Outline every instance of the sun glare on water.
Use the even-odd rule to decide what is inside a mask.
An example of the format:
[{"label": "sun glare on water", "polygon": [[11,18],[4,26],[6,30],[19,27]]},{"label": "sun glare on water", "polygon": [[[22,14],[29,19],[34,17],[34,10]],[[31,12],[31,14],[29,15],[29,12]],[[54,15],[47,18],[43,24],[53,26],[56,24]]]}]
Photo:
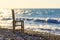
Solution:
[{"label": "sun glare on water", "polygon": [[4,18],[4,17],[8,17],[11,16],[11,10],[4,9],[0,9],[0,16]]}]

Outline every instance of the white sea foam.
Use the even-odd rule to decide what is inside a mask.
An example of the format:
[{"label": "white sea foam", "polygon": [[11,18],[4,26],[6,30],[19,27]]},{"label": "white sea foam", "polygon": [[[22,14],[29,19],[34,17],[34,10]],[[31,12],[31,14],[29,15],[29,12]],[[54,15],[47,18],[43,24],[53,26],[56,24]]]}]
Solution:
[{"label": "white sea foam", "polygon": [[40,18],[28,17],[18,17],[20,18],[29,19],[38,20],[36,19],[48,21],[46,20],[50,19],[60,21],[60,18]]},{"label": "white sea foam", "polygon": [[[31,23],[29,24],[29,22],[27,22],[24,24],[24,27],[25,29],[33,30],[33,31],[39,31],[39,32],[51,32],[47,30],[41,30],[41,27],[42,29],[51,29],[52,30],[51,33],[54,33],[54,31],[56,31],[56,29],[60,30],[60,26],[58,28],[57,25],[54,25],[54,24],[50,25],[46,23],[45,24],[40,24],[38,25],[34,23],[32,20]],[[2,28],[8,28],[8,29],[12,29],[12,20],[7,20],[7,21],[0,20],[0,26],[2,26]],[[19,27],[16,27],[16,29],[20,29],[21,28],[20,26]],[[56,35],[58,34],[59,35],[59,32],[55,32]],[[45,18],[41,18],[41,20],[45,20]],[[56,19],[54,18],[54,20],[59,20],[56,18]],[[37,20],[37,18],[35,18]],[[38,18],[39,20],[40,18]],[[32,18],[29,18],[32,19]],[[40,29],[37,29],[40,28]],[[48,19],[48,18],[47,18]],[[60,20],[60,19],[59,19]]]}]

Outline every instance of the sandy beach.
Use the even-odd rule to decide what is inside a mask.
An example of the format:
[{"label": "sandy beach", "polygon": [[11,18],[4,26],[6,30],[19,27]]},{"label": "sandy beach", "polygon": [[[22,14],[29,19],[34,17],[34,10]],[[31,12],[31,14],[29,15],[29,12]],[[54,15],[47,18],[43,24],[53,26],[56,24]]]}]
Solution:
[{"label": "sandy beach", "polygon": [[[13,39],[17,39],[17,37],[22,38],[22,40],[27,39],[29,40],[30,39],[30,40],[37,40],[38,39],[38,40],[60,40],[60,36],[59,35],[50,34],[45,32],[37,32],[37,31],[27,30],[25,28],[24,33],[21,33],[20,29],[18,30],[17,29],[15,30],[15,34],[12,32],[12,29],[2,29],[2,28],[0,28],[0,36],[3,36],[4,39],[7,39],[8,37],[10,40],[12,37]],[[19,34],[20,36],[18,36]],[[13,35],[15,35],[13,36]],[[31,37],[33,37],[31,38]],[[10,35],[10,36],[9,36]],[[22,36],[23,36],[23,37]],[[25,38],[24,38],[25,37]],[[34,39],[35,38],[35,39]]]}]

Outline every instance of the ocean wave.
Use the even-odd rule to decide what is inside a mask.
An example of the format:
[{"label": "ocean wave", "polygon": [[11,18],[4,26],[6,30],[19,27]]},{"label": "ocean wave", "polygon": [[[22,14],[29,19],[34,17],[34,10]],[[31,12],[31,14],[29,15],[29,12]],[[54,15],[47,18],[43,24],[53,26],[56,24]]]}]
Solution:
[{"label": "ocean wave", "polygon": [[[17,18],[17,20],[23,19],[22,20],[24,20],[25,24],[24,24],[24,27],[26,29],[34,30],[34,31],[40,31],[40,30],[43,30],[43,32],[50,32],[51,31],[52,33],[54,33],[53,31],[55,31],[55,34],[57,32],[58,33],[59,32],[60,33],[59,31],[60,31],[60,20],[58,21],[58,18],[28,18],[28,17],[24,18],[23,17],[22,18]],[[11,22],[10,22],[10,20],[9,20],[6,22],[6,20],[4,21],[2,20],[0,21],[0,23],[2,23],[2,26],[9,26],[10,24],[8,25],[8,23],[11,23],[13,21],[11,20]],[[49,23],[54,23],[54,24],[49,24]],[[3,23],[7,23],[7,24],[3,24]],[[8,27],[8,28],[12,28],[12,27]],[[19,28],[19,27],[16,27],[16,28]],[[59,27],[58,27],[59,24]],[[36,22],[38,22],[36,23]],[[58,31],[58,32],[57,31]]]},{"label": "ocean wave", "polygon": [[60,24],[60,18],[20,18],[28,21],[40,22],[44,22],[51,23]]},{"label": "ocean wave", "polygon": [[[26,17],[24,17],[20,18],[16,18],[17,21],[22,20],[26,21],[24,20],[29,21],[40,23],[42,22],[43,23],[51,23],[56,24],[60,24],[60,18],[34,18],[30,17],[32,18]],[[3,20],[8,21],[13,20],[10,18],[3,18],[0,20],[5,21]]]},{"label": "ocean wave", "polygon": [[[28,19],[37,20],[46,20],[46,21],[50,19],[60,21],[60,18],[48,18],[36,17],[16,17],[16,20],[24,19]],[[12,20],[12,18],[1,18],[0,20]]]}]

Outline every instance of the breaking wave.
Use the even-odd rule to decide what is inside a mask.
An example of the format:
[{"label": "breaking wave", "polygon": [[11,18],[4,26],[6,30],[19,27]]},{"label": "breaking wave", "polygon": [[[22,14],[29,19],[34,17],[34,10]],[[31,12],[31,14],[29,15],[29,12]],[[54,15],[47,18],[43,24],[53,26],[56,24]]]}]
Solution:
[{"label": "breaking wave", "polygon": [[[60,35],[60,19],[57,18],[27,18],[25,17],[25,18],[22,17],[22,18],[16,18],[16,20],[20,20],[21,19],[21,20],[24,20],[24,27],[25,27],[25,29],[27,29],[27,30],[39,31],[39,32],[48,32],[48,33],[53,33],[57,35]],[[9,26],[8,28],[12,28],[12,19],[7,19],[8,21],[6,21],[6,19],[4,19],[4,21],[3,20],[0,20],[0,25],[4,27],[4,26]],[[17,29],[21,27],[16,27]],[[5,23],[5,24],[4,24]],[[9,25],[10,25],[10,26]]]}]

